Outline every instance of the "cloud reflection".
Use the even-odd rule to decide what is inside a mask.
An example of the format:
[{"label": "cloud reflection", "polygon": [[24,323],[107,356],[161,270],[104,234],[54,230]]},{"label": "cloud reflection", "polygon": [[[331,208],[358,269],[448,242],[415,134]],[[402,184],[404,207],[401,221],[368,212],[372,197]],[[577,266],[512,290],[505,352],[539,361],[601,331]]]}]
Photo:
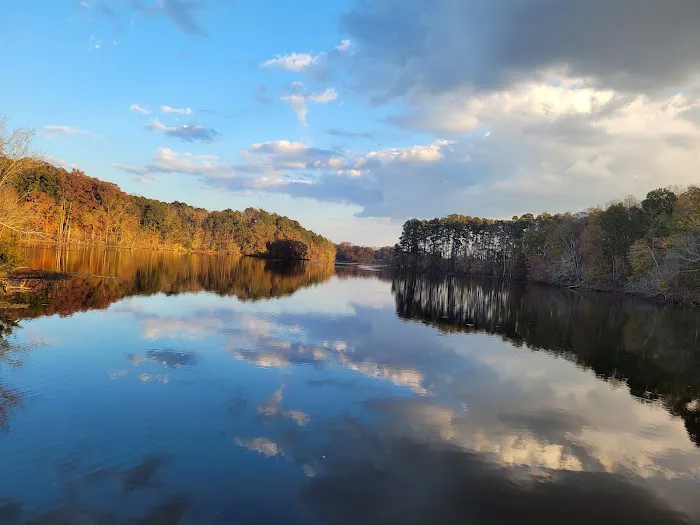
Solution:
[{"label": "cloud reflection", "polygon": [[283,395],[284,385],[282,385],[273,395],[262,403],[257,408],[257,412],[264,417],[270,418],[276,416],[281,416],[291,420],[301,427],[306,426],[312,417],[308,414],[299,410],[282,410],[281,406],[283,399]]},{"label": "cloud reflection", "polygon": [[249,439],[245,439],[238,437],[234,437],[234,442],[238,445],[248,450],[262,455],[267,457],[284,456],[283,452],[277,444],[269,439],[264,437],[260,437]]}]

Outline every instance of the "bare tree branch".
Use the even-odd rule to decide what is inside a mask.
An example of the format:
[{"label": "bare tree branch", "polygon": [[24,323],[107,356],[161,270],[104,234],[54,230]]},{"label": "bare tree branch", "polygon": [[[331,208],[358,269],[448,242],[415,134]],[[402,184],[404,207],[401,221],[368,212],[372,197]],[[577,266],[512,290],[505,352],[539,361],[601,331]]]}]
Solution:
[{"label": "bare tree branch", "polygon": [[28,218],[21,205],[11,185],[21,173],[32,165],[35,160],[35,156],[31,149],[33,131],[21,128],[10,131],[5,117],[0,116],[0,238],[5,232],[22,233],[34,233],[24,231],[23,227],[27,224]]},{"label": "bare tree branch", "polygon": [[6,117],[0,117],[0,188],[13,180],[24,169],[30,165],[35,159],[31,146],[34,132],[31,130],[20,128],[10,131],[8,126]]}]

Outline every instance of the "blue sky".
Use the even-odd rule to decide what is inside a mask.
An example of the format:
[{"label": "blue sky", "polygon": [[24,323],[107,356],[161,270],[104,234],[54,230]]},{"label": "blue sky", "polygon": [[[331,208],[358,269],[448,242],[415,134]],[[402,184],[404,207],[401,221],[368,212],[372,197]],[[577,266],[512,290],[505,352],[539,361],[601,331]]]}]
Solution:
[{"label": "blue sky", "polygon": [[258,0],[37,0],[5,6],[0,31],[0,53],[5,79],[0,84],[0,110],[14,126],[35,128],[37,149],[58,164],[78,167],[90,175],[118,183],[125,191],[168,201],[179,200],[210,209],[257,207],[287,215],[334,240],[379,245],[395,243],[404,219],[458,213],[491,217],[543,211],[576,211],[630,194],[640,197],[655,187],[696,182],[700,140],[699,37],[700,10],[693,0],[673,0],[669,10],[659,12],[654,1],[607,3],[563,0],[555,10],[547,0],[489,5],[473,0],[302,1]]}]

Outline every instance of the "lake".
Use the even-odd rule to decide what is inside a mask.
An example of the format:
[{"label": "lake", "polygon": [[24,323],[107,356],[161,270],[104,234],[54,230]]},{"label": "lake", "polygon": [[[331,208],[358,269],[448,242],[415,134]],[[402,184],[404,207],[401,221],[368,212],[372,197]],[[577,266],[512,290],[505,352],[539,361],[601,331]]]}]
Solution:
[{"label": "lake", "polygon": [[540,286],[418,277],[350,267],[138,251],[32,249],[26,253],[32,267],[68,271],[78,277],[14,299],[25,307],[0,311],[4,335],[0,347],[0,525],[208,524],[596,524],[700,524],[700,311],[652,304],[629,297],[571,291]]}]

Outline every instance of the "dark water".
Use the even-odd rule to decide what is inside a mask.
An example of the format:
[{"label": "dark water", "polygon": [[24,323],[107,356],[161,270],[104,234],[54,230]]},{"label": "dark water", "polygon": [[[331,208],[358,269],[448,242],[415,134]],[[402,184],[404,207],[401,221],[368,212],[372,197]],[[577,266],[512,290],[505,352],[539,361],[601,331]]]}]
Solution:
[{"label": "dark water", "polygon": [[700,524],[700,312],[656,306],[628,298],[539,287],[393,276],[355,269],[143,252],[62,252],[31,251],[32,266],[67,270],[83,276],[13,300],[26,307],[2,312],[3,337],[0,350],[0,524],[86,525],[117,524],[510,524]]}]

